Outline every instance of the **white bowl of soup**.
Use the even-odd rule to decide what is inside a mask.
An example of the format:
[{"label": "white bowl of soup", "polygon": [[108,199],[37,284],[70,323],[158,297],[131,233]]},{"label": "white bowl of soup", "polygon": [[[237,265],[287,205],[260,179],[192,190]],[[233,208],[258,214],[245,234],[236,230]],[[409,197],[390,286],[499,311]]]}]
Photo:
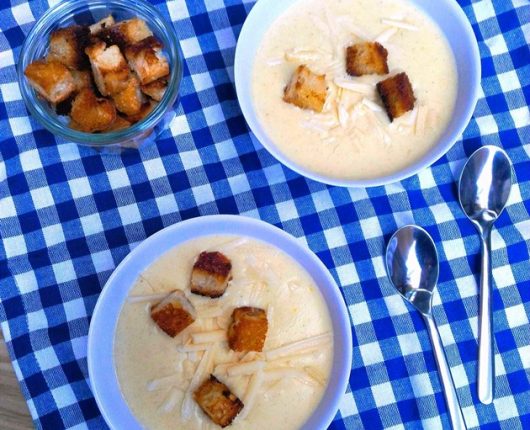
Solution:
[{"label": "white bowl of soup", "polygon": [[[311,251],[285,232],[264,222],[237,216],[209,216],[186,221],[167,228],[147,239],[127,256],[108,280],[97,303],[91,323],[88,342],[88,365],[91,386],[98,405],[108,425],[114,429],[164,429],[177,428],[181,430],[229,428],[236,430],[281,428],[285,430],[328,428],[346,391],[352,360],[352,337],[349,316],[339,288],[323,264]],[[203,259],[212,254],[221,255],[229,262],[229,272],[224,272],[225,279],[215,278],[224,291],[195,289],[213,287],[203,278]],[[178,328],[168,322],[167,313],[160,319],[158,312],[168,301],[168,295],[188,304],[178,311],[192,318]],[[222,387],[227,415],[220,418],[211,412],[211,395],[200,397],[200,392],[212,382]],[[234,326],[236,310],[261,315],[267,322],[265,331],[246,326],[238,331]],[[212,268],[227,268],[218,261]]]},{"label": "white bowl of soup", "polygon": [[[478,98],[481,70],[479,50],[471,25],[455,0],[426,1],[418,0],[328,0],[324,2],[317,0],[259,0],[249,14],[239,37],[235,61],[235,82],[241,109],[252,131],[265,148],[284,165],[309,178],[332,185],[351,187],[367,187],[383,185],[404,179],[431,165],[446,153],[461,135],[470,120]],[[384,91],[392,84],[394,92]],[[408,91],[403,93],[403,79]],[[306,75],[298,73],[302,67]]]}]

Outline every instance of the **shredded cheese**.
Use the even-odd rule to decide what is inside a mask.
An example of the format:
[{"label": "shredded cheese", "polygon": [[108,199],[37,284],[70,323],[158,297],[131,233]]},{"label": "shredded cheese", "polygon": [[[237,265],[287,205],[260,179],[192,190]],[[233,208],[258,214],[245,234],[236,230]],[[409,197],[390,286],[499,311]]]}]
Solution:
[{"label": "shredded cheese", "polygon": [[153,294],[149,295],[138,295],[130,296],[127,298],[127,302],[132,304],[137,303],[159,301],[167,297],[171,292],[169,290],[169,292]]},{"label": "shredded cheese", "polygon": [[374,92],[374,86],[364,83],[355,82],[351,80],[338,78],[333,81],[337,87],[351,91],[363,94],[370,95]]},{"label": "shredded cheese", "polygon": [[415,133],[421,135],[425,133],[427,117],[429,113],[429,109],[423,106],[419,106],[418,110],[415,127]]},{"label": "shredded cheese", "polygon": [[245,418],[253,408],[256,401],[257,396],[260,389],[264,380],[264,374],[263,370],[258,370],[251,378],[245,394],[243,402],[245,406],[239,415],[238,419],[245,419]]},{"label": "shredded cheese", "polygon": [[288,344],[282,346],[265,352],[265,356],[267,360],[273,360],[280,357],[287,355],[291,355],[295,353],[319,348],[323,345],[331,341],[332,337],[331,332],[323,334],[305,339]]},{"label": "shredded cheese", "polygon": [[217,345],[213,344],[203,355],[191,380],[188,388],[184,396],[183,403],[182,401],[181,415],[184,420],[188,420],[191,418],[193,407],[192,394],[198,386],[204,379],[213,362],[213,359],[217,351]]},{"label": "shredded cheese", "polygon": [[247,362],[228,367],[226,373],[231,377],[235,376],[239,376],[253,374],[259,371],[264,369],[265,365],[265,361],[250,361],[252,362]]},{"label": "shredded cheese", "polygon": [[382,112],[384,111],[382,107],[376,103],[369,99],[365,98],[364,97],[361,103],[370,109],[375,112]]},{"label": "shredded cheese", "polygon": [[385,30],[381,33],[375,38],[375,41],[381,44],[385,43],[386,42],[395,35],[398,31],[397,27],[392,27]]},{"label": "shredded cheese", "polygon": [[380,23],[401,29],[412,31],[419,31],[418,27],[404,21],[397,20],[393,19],[383,18]]},{"label": "shredded cheese", "polygon": [[169,395],[165,401],[162,405],[160,409],[161,412],[165,414],[170,413],[175,407],[177,403],[179,392],[176,388],[172,388],[169,393]]},{"label": "shredded cheese", "polygon": [[191,333],[191,337],[194,344],[201,344],[217,342],[221,341],[226,340],[226,332],[223,330],[215,330],[213,331],[205,332]]}]

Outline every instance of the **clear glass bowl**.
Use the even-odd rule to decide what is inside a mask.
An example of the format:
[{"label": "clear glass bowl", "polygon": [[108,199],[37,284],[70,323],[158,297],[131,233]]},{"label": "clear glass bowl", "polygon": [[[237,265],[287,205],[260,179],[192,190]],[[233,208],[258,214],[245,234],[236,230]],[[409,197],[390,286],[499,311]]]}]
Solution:
[{"label": "clear glass bowl", "polygon": [[[155,7],[142,0],[64,0],[46,12],[30,31],[23,45],[18,63],[18,80],[22,96],[30,113],[48,130],[63,139],[83,145],[101,148],[111,148],[136,147],[153,140],[159,132],[166,128],[175,115],[173,108],[177,100],[182,74],[182,59],[178,39],[173,25],[164,18]],[[31,62],[46,56],[49,45],[49,36],[54,30],[74,24],[89,25],[109,15],[113,15],[116,21],[137,17],[145,20],[152,32],[164,45],[164,53],[168,60],[171,72],[168,82],[168,87],[163,98],[146,118],[126,129],[104,133],[85,133],[68,128],[68,118],[58,116],[48,102],[39,97],[27,81],[24,71]]]}]

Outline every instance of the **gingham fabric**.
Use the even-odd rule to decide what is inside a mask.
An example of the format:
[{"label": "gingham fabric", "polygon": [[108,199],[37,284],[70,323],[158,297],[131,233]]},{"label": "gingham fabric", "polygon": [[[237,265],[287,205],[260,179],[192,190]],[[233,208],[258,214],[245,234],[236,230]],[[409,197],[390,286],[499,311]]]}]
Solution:
[{"label": "gingham fabric", "polygon": [[[233,83],[233,62],[237,36],[253,3],[239,0],[152,1],[166,17],[175,23],[185,59],[185,71],[177,117],[152,146],[120,155],[103,155],[91,149],[56,140],[27,114],[16,81],[16,63],[24,37],[49,5],[46,1],[0,0],[0,235],[0,321],[18,379],[37,428],[106,429],[90,390],[87,373],[86,346],[90,317],[103,285],[117,264],[141,241],[162,228],[188,218],[216,213],[234,213],[261,219],[285,229],[316,252],[339,282],[351,314],[354,348],[351,378],[331,429],[448,429],[449,423],[429,339],[420,315],[402,301],[387,281],[382,255],[389,236],[406,222],[423,225],[435,238],[441,259],[439,294],[435,296],[435,315],[468,428],[530,429],[530,217],[530,47],[530,3],[526,0],[460,1],[479,40],[483,69],[482,93],[473,120],[453,149],[431,168],[401,183],[367,190],[330,187],[306,179],[282,166],[264,150],[249,132],[239,109]],[[496,376],[495,402],[488,406],[480,404],[476,396],[477,342],[477,274],[479,267],[479,237],[458,206],[455,182],[468,155],[486,143],[504,146],[514,162],[517,181],[507,210],[499,220],[492,239],[495,288],[493,297]]]}]

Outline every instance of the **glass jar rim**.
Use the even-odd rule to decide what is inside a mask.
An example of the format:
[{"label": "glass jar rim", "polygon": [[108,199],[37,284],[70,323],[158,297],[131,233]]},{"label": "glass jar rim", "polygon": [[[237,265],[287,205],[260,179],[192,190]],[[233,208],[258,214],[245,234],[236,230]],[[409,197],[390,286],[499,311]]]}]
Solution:
[{"label": "glass jar rim", "polygon": [[[62,0],[44,13],[29,32],[21,48],[17,65],[18,82],[22,97],[30,113],[50,132],[67,140],[96,147],[103,147],[117,144],[133,139],[139,135],[155,127],[165,114],[168,108],[174,104],[178,95],[183,73],[183,61],[178,38],[172,23],[164,18],[156,8],[144,0]],[[73,15],[81,10],[95,6],[107,6],[111,11],[113,6],[122,6],[134,11],[145,12],[154,18],[158,27],[162,29],[169,42],[165,48],[171,57],[173,65],[168,81],[167,88],[162,98],[148,115],[140,121],[125,129],[102,133],[87,133],[75,130],[62,123],[57,116],[50,113],[39,103],[33,102],[37,94],[27,81],[24,72],[28,58],[32,61],[31,54],[33,44],[43,32],[47,32],[55,18]]]}]

